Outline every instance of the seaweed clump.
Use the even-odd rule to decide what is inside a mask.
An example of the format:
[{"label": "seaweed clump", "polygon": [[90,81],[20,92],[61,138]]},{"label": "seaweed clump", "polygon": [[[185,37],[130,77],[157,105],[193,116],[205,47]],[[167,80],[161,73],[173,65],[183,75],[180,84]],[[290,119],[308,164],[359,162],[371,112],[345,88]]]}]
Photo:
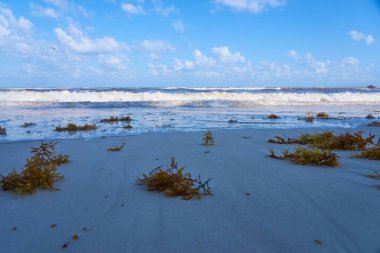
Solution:
[{"label": "seaweed clump", "polygon": [[272,113],[273,114],[271,114],[267,117],[270,119],[278,119],[281,117],[277,115]]},{"label": "seaweed clump", "polygon": [[369,114],[364,118],[369,119],[375,119],[375,117],[371,114]]},{"label": "seaweed clump", "polygon": [[368,126],[371,126],[380,127],[380,122],[375,121],[373,122],[368,124]]},{"label": "seaweed clump", "polygon": [[203,140],[203,145],[207,146],[211,146],[214,145],[214,138],[211,131],[208,130],[204,135]]},{"label": "seaweed clump", "polygon": [[126,143],[122,143],[122,144],[118,146],[114,146],[107,149],[109,151],[113,152],[117,152],[122,150],[125,144]]},{"label": "seaweed clump", "polygon": [[179,167],[177,161],[176,163],[175,158],[171,158],[171,164],[165,169],[161,166],[154,169],[147,175],[143,174],[142,178],[137,178],[137,184],[146,186],[148,191],[153,191],[164,192],[166,197],[181,197],[185,200],[189,200],[193,198],[193,197],[200,198],[207,195],[212,195],[211,189],[209,185],[211,178],[210,178],[203,182],[199,175],[197,178],[193,178],[189,172],[184,172],[185,167]]},{"label": "seaweed clump", "polygon": [[307,165],[328,166],[332,166],[334,167],[339,165],[339,157],[334,153],[330,150],[324,150],[317,148],[303,148],[299,146],[299,147],[292,152],[292,153],[287,150],[283,151],[283,155],[279,156],[275,154],[274,150],[270,149],[270,157],[278,159],[286,159],[300,165]]},{"label": "seaweed clump", "polygon": [[121,117],[116,117],[110,116],[112,117],[101,119],[100,122],[103,123],[108,123],[125,122],[131,122],[132,120],[133,119],[129,116]]},{"label": "seaweed clump", "polygon": [[25,123],[21,126],[24,128],[33,127],[31,126],[36,126],[36,123],[30,122],[23,122]]},{"label": "seaweed clump", "polygon": [[54,186],[56,182],[63,180],[63,175],[59,173],[57,167],[63,164],[70,162],[68,155],[55,153],[55,148],[56,142],[50,142],[46,143],[42,142],[39,148],[31,148],[32,157],[28,158],[26,161],[25,169],[20,173],[18,173],[14,170],[6,176],[2,176],[0,182],[4,191],[12,190],[18,193],[25,194],[30,194],[35,192],[38,188],[50,190],[58,190]]},{"label": "seaweed clump", "polygon": [[276,136],[275,139],[269,139],[268,141],[272,143],[281,144],[291,144],[310,145],[316,148],[334,150],[366,150],[367,146],[373,144],[374,135],[370,134],[367,138],[363,137],[363,132],[359,131],[356,133],[346,133],[334,135],[332,131],[324,131],[326,132],[312,134],[306,133],[307,134],[302,134],[298,137],[291,138],[289,137],[285,138],[285,137]]},{"label": "seaweed clump", "polygon": [[1,127],[0,125],[0,135],[6,135],[7,133],[6,128],[5,127]]},{"label": "seaweed clump", "polygon": [[353,155],[354,158],[364,158],[372,160],[380,160],[380,143],[377,143],[377,145],[364,151],[363,151],[359,154]]},{"label": "seaweed clump", "polygon": [[67,125],[63,127],[59,126],[58,125],[55,129],[55,131],[60,132],[70,132],[83,131],[96,130],[97,128],[98,127],[94,124],[77,125],[73,123],[68,123]]},{"label": "seaweed clump", "polygon": [[132,125],[128,124],[122,127],[125,129],[131,129],[134,127]]},{"label": "seaweed clump", "polygon": [[380,180],[380,171],[378,170],[374,170],[374,173],[372,174],[368,174],[367,176],[368,178]]},{"label": "seaweed clump", "polygon": [[329,115],[325,112],[321,112],[319,113],[315,116],[321,119],[325,119],[329,118]]}]

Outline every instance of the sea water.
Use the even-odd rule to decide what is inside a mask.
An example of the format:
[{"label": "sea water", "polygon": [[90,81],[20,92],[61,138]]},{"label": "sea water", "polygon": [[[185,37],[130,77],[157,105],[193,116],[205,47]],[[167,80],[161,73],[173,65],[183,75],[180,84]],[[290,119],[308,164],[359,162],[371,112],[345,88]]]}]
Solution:
[{"label": "sea water", "polygon": [[[7,128],[7,135],[0,136],[0,141],[75,138],[93,138],[103,136],[127,135],[156,132],[189,131],[196,131],[208,129],[261,128],[296,128],[341,127],[350,128],[371,122],[364,116],[371,114],[376,117],[380,117],[380,89],[356,88],[95,88],[38,88],[30,89],[0,89],[0,126]],[[71,133],[53,131],[57,125],[65,126],[68,122],[79,124],[94,123],[99,127],[94,131]],[[100,119],[112,116],[125,116],[130,115],[133,120],[131,124],[133,129],[124,129],[121,122],[112,124],[100,123]],[[315,119],[312,123],[302,120],[308,115],[315,115],[319,112],[327,112],[332,119]],[[24,122],[32,122],[37,125],[26,128],[22,127]],[[268,119],[270,113],[278,115],[280,119]],[[229,123],[231,119],[238,122]]]}]

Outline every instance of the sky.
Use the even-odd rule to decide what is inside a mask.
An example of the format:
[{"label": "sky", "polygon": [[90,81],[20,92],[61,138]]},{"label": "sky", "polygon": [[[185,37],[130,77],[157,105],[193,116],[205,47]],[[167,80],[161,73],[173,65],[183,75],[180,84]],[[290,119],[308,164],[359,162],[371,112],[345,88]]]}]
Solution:
[{"label": "sky", "polygon": [[0,87],[235,87],[358,87],[370,85],[380,85],[380,0],[177,0],[0,0]]}]

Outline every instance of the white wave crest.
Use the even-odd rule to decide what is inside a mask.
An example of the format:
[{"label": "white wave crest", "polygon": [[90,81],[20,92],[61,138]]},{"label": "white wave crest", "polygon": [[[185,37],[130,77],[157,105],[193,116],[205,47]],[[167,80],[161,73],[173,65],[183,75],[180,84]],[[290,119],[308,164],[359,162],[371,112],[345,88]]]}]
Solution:
[{"label": "white wave crest", "polygon": [[214,105],[226,103],[230,106],[254,106],[258,105],[267,106],[286,105],[291,106],[314,105],[364,105],[368,104],[373,105],[380,104],[380,92],[369,93],[361,92],[314,93],[310,92],[301,93],[291,92],[272,92],[260,93],[211,91],[213,92],[178,93],[162,92],[158,91],[150,92],[105,91],[81,91],[59,90],[43,91],[45,92],[26,90],[6,90],[0,92],[0,103],[13,102],[141,102],[154,103],[160,106],[195,106],[209,102]]}]

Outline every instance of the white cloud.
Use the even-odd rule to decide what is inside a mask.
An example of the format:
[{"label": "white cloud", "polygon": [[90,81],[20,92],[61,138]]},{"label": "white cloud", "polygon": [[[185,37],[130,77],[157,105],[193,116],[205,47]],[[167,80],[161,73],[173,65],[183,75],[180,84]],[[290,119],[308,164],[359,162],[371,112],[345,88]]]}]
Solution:
[{"label": "white cloud", "polygon": [[33,53],[32,46],[34,43],[31,38],[31,34],[33,26],[32,22],[22,16],[18,18],[14,16],[12,10],[4,7],[0,7],[0,51],[4,51],[8,53],[15,53],[20,56],[25,57],[31,53]]},{"label": "white cloud", "polygon": [[208,78],[218,78],[232,74],[231,77],[243,75],[249,72],[251,68],[250,63],[238,52],[231,52],[228,46],[213,47],[211,50],[212,56],[207,56],[198,49],[194,50],[192,54],[192,59],[182,60],[174,57],[174,63],[172,67],[155,65],[150,65],[150,73],[156,75],[164,71],[165,75],[175,74],[178,75],[188,73],[199,78],[203,77]]},{"label": "white cloud", "polygon": [[343,58],[342,62],[347,65],[356,65],[360,64],[360,60],[356,58],[352,57],[348,57],[344,59]]},{"label": "white cloud", "polygon": [[127,59],[124,58],[118,55],[104,55],[102,54],[98,56],[98,61],[104,66],[109,67],[120,70],[126,69],[126,63]]},{"label": "white cloud", "polygon": [[300,58],[299,57],[298,53],[294,50],[290,50],[287,54],[289,58],[296,59],[296,60]]},{"label": "white cloud", "polygon": [[59,15],[58,14],[53,8],[49,7],[45,7],[38,5],[32,4],[32,3],[29,5],[31,10],[31,14],[38,17],[45,17],[50,18],[57,19]]},{"label": "white cloud", "polygon": [[214,2],[219,5],[222,5],[230,8],[237,11],[245,11],[253,13],[258,13],[263,11],[269,8],[273,8],[281,6],[285,4],[285,0],[215,0]]},{"label": "white cloud", "polygon": [[141,49],[149,53],[156,53],[169,52],[173,52],[175,51],[175,47],[170,43],[168,41],[158,40],[144,40],[141,44]]},{"label": "white cloud", "polygon": [[169,68],[169,67],[163,64],[159,64],[157,65],[150,63],[148,63],[148,73],[154,76],[167,76],[171,74],[172,72]]},{"label": "white cloud", "polygon": [[[94,14],[93,12],[89,11],[82,5],[81,5],[74,1],[62,0],[44,0],[45,3],[54,7],[56,10],[52,9],[56,14],[56,16],[64,16],[61,14],[68,13],[75,15],[79,15],[82,16],[86,18],[91,18],[95,15]],[[47,14],[54,15],[52,12],[51,7],[40,7],[45,9],[49,8],[51,9],[45,10],[49,13]]]},{"label": "white cloud", "polygon": [[351,30],[349,33],[350,38],[356,41],[364,41],[369,45],[373,44],[375,40],[372,34],[365,34],[356,30]]},{"label": "white cloud", "polygon": [[213,58],[205,56],[200,50],[196,49],[195,51],[194,49],[193,56],[194,62],[199,66],[205,68],[209,68],[215,65],[216,64],[216,60],[213,59]]},{"label": "white cloud", "polygon": [[185,23],[184,25],[183,21],[179,20],[174,20],[172,23],[173,28],[178,32],[180,33],[184,33],[185,31]]},{"label": "white cloud", "polygon": [[245,57],[243,56],[238,52],[233,53],[231,52],[230,51],[228,46],[225,46],[221,47],[216,47],[212,48],[212,52],[219,58],[221,62],[227,63],[232,62],[230,63],[238,62],[242,62],[242,63],[246,61]]},{"label": "white cloud", "polygon": [[121,6],[122,10],[129,14],[140,15],[145,13],[143,6],[139,5],[135,5],[130,3],[121,3]]},{"label": "white cloud", "polygon": [[66,0],[45,0],[43,1],[49,4],[53,5],[62,9],[64,9],[68,8],[69,4],[70,3]]},{"label": "white cloud", "polygon": [[161,15],[166,16],[167,16],[172,13],[178,10],[173,6],[164,6],[161,0],[152,0],[154,7],[155,12]]},{"label": "white cloud", "polygon": [[89,38],[87,35],[82,32],[79,28],[72,24],[71,23],[66,31],[60,28],[55,28],[54,31],[58,40],[59,40],[61,44],[72,50],[77,53],[111,53],[124,50],[127,46],[125,44],[117,41],[111,37],[105,37],[94,39]]}]

